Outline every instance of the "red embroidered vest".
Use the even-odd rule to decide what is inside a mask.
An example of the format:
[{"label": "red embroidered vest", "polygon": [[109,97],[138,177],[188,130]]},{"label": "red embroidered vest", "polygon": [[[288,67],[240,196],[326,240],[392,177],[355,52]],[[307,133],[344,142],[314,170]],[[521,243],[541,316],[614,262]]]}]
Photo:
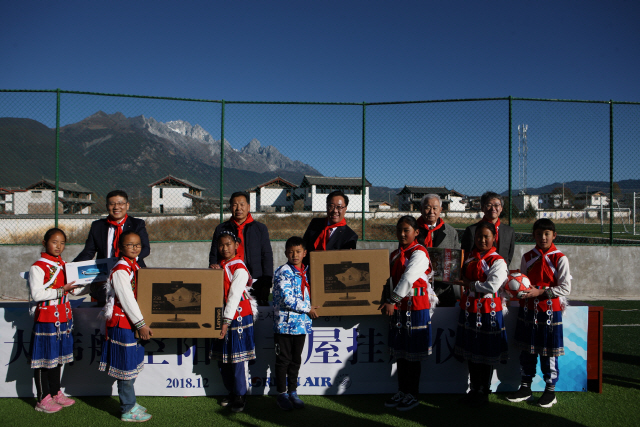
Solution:
[{"label": "red embroidered vest", "polygon": [[[123,329],[132,329],[132,323],[123,310],[116,294],[113,310],[112,317],[108,319],[106,324],[107,328],[117,326]],[[137,301],[137,270],[139,270],[138,264],[129,265],[126,260],[120,259],[111,271],[109,279],[111,281],[115,272],[118,271],[125,271],[129,276],[134,296]]]},{"label": "red embroidered vest", "polygon": [[[68,294],[66,293],[60,298],[38,302],[33,320],[37,322],[48,323],[65,322],[72,319],[72,312]],[[43,270],[44,274],[44,284],[47,289],[58,289],[63,287],[66,283],[65,262],[59,257],[53,257],[43,252],[40,259],[33,264]]]},{"label": "red embroidered vest", "polygon": [[[537,247],[523,255],[526,266],[526,272],[523,273],[527,275],[532,285],[540,289],[545,289],[557,286],[557,274],[558,262],[564,255],[553,244],[545,254],[540,250]],[[553,311],[561,311],[562,309],[560,301],[558,297],[550,299],[538,297],[538,310],[547,311],[549,306],[548,301],[551,301],[551,306]],[[519,304],[524,307],[525,303],[529,309],[533,309],[535,304],[535,298],[521,299]]]},{"label": "red embroidered vest", "polygon": [[[475,250],[472,254],[465,262],[463,269],[463,273],[468,280],[475,281],[481,281],[483,282],[487,280],[487,274],[494,263],[498,260],[505,260],[492,248],[490,253],[482,259],[478,259]],[[481,313],[489,313],[493,310],[498,311],[502,311],[502,302],[500,297],[495,293],[489,298],[478,297],[475,292],[471,292],[468,288],[464,287],[462,292],[460,305],[462,309],[466,310],[470,313],[477,313],[479,309]],[[480,269],[477,267],[480,262]],[[490,306],[494,303],[494,307]]]},{"label": "red embroidered vest", "polygon": [[[246,266],[239,256],[237,256],[228,261],[223,260],[220,264],[224,271],[224,301],[226,306],[232,278],[236,270],[241,269],[245,270],[249,276],[248,280],[244,287],[252,285],[252,278]],[[235,319],[238,315],[243,316],[253,315],[250,298],[245,288],[242,296],[235,314],[234,317]]]},{"label": "red embroidered vest", "polygon": [[[430,309],[429,292],[428,294],[429,286],[428,276],[432,270],[430,262],[429,267],[413,284],[410,296],[404,297],[400,302],[395,305],[395,310],[417,310]],[[395,250],[390,256],[391,272],[391,276],[395,287],[400,282],[401,278],[405,271],[406,265],[413,254],[418,251],[425,253],[427,259],[429,259],[428,250],[423,246],[414,241],[415,244],[404,250],[404,257],[401,248]],[[411,307],[408,306],[409,300],[411,300]]]}]

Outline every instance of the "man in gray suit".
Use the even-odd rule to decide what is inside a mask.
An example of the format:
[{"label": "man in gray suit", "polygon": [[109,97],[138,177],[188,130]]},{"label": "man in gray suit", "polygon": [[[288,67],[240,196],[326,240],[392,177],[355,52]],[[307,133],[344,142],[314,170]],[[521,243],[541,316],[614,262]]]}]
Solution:
[{"label": "man in gray suit", "polygon": [[[503,197],[494,192],[486,192],[481,197],[481,206],[484,216],[480,222],[492,222],[496,227],[497,233],[494,245],[497,249],[498,254],[504,258],[509,267],[514,254],[515,244],[515,233],[513,228],[507,225],[500,223],[500,216],[503,210]],[[478,224],[474,224],[467,227],[463,234],[461,246],[465,253],[465,258],[469,254],[474,247],[475,230]]]},{"label": "man in gray suit", "polygon": [[[451,249],[461,249],[457,231],[450,225],[444,222],[441,217],[442,209],[442,202],[440,197],[436,194],[426,194],[421,201],[421,217],[417,220],[420,231],[417,239],[419,243],[428,248],[428,247]],[[434,290],[440,299],[438,306],[445,307],[453,307],[457,299],[460,295],[459,286],[441,282],[433,282]]]}]

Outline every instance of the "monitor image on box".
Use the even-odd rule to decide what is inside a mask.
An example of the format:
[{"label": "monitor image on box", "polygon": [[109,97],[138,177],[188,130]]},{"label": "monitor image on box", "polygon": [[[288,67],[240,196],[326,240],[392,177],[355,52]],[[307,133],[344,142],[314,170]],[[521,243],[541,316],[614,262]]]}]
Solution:
[{"label": "monitor image on box", "polygon": [[[184,283],[180,281],[173,281],[169,283],[152,283],[152,301],[151,314],[167,314],[175,316],[166,319],[167,322],[185,322],[185,319],[178,317],[178,315],[201,314],[201,283]],[[156,328],[168,327],[173,328],[177,327],[184,328],[200,328],[196,322],[187,322],[183,324],[175,324],[160,322],[154,322]]]},{"label": "monitor image on box", "polygon": [[[359,299],[352,294],[363,293],[368,293],[371,291],[370,280],[370,272],[369,263],[356,263],[348,261],[337,264],[324,264],[324,290],[325,294],[345,294],[337,297],[337,300],[329,300],[324,303],[324,306],[346,306],[369,305],[369,301],[365,299]],[[326,295],[330,298],[335,295]]]}]

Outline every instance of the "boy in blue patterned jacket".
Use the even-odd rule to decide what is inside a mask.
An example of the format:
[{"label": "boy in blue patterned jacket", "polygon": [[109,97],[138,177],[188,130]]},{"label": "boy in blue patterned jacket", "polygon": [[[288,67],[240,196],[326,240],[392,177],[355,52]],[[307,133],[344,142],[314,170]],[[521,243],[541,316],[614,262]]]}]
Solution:
[{"label": "boy in blue patterned jacket", "polygon": [[278,393],[277,404],[282,410],[290,410],[294,408],[304,408],[304,403],[297,395],[298,374],[301,363],[302,353],[306,337],[311,331],[311,320],[318,317],[315,307],[311,306],[309,282],[307,276],[307,269],[302,262],[307,253],[303,239],[295,236],[288,239],[285,245],[285,252],[288,262],[277,269],[274,276],[273,298],[274,312],[274,337],[276,357],[275,370],[276,384]]}]

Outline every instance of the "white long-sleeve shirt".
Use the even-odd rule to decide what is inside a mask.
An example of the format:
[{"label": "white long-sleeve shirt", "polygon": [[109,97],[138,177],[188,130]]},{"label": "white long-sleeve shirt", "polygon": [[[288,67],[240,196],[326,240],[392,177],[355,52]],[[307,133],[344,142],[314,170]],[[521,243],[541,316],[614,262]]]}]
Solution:
[{"label": "white long-sleeve shirt", "polygon": [[[61,297],[60,293],[64,292],[57,289],[46,289],[44,281],[45,273],[40,266],[32,265],[29,271],[29,285],[32,301],[39,302],[53,300]],[[70,293],[77,296],[89,293],[89,285],[73,289]],[[64,274],[61,270],[58,274]]]},{"label": "white long-sleeve shirt", "polygon": [[412,293],[413,284],[428,270],[430,261],[425,253],[420,250],[414,250],[411,255],[405,267],[405,270],[400,280],[393,290],[391,297],[391,301],[398,302]]},{"label": "white long-sleeve shirt", "polygon": [[249,279],[248,271],[242,268],[235,269],[235,271],[231,279],[231,282],[223,315],[224,319],[233,319]]},{"label": "white long-sleeve shirt", "polygon": [[116,270],[112,276],[112,285],[118,300],[122,309],[131,322],[132,327],[144,319],[140,310],[131,287],[131,283],[129,273],[124,270]]},{"label": "white long-sleeve shirt", "polygon": [[505,282],[508,276],[508,268],[504,258],[495,260],[486,274],[487,278],[486,281],[471,281],[471,290],[476,292],[476,298],[487,298],[491,297],[491,294],[498,292],[501,287]]}]

